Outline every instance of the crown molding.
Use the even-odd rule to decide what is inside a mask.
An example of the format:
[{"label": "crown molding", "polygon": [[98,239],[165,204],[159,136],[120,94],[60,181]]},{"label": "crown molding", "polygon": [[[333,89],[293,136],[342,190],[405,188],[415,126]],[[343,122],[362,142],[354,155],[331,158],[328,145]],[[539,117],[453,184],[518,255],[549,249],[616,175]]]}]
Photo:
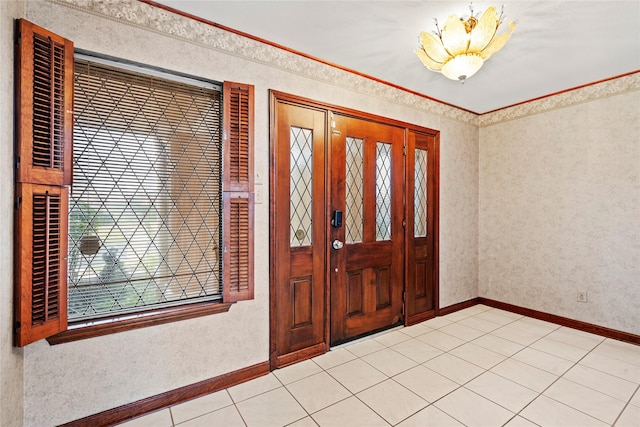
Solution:
[{"label": "crown molding", "polygon": [[72,8],[122,23],[155,32],[170,37],[218,51],[319,81],[428,113],[477,126],[479,121],[477,114],[420,95],[330,64],[292,52],[282,47],[275,46],[266,42],[243,36],[215,25],[175,13],[160,7],[135,0],[47,0],[48,2]]},{"label": "crown molding", "polygon": [[479,126],[484,127],[541,113],[621,94],[634,91],[640,90],[640,71],[635,71],[637,72],[598,82],[528,101],[506,108],[483,114],[479,118]]}]

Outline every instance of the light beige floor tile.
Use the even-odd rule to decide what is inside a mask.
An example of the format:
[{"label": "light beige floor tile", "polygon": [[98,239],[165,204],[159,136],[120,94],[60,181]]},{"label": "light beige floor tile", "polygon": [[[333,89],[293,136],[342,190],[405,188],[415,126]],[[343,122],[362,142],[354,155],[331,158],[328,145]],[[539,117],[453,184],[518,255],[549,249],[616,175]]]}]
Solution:
[{"label": "light beige floor tile", "polygon": [[489,350],[472,343],[467,343],[450,351],[451,354],[485,369],[489,369],[506,359],[506,356]]},{"label": "light beige floor tile", "polygon": [[518,321],[515,322],[502,327],[491,332],[492,335],[515,342],[522,345],[527,346],[538,340],[546,335],[546,332],[541,333],[532,329],[526,330],[520,325],[517,327],[513,325]]},{"label": "light beige floor tile", "polygon": [[538,392],[542,392],[559,377],[557,376],[513,359],[507,359],[490,370],[492,372],[526,387]]},{"label": "light beige floor tile", "polygon": [[385,347],[384,345],[374,340],[370,339],[369,340],[361,341],[351,345],[349,345],[345,348],[356,356],[361,357],[374,352],[384,349]]},{"label": "light beige floor tile", "polygon": [[173,418],[173,422],[177,424],[233,404],[233,402],[225,389],[217,392],[176,405],[170,408]]},{"label": "light beige floor tile", "polygon": [[247,399],[268,391],[281,387],[282,385],[278,379],[271,372],[269,374],[234,386],[227,389],[231,397],[236,403]]},{"label": "light beige floor tile", "polygon": [[431,405],[397,425],[397,427],[423,427],[427,426],[450,427],[464,427],[464,425],[432,405]]},{"label": "light beige floor tile", "polygon": [[503,427],[534,427],[538,426],[538,425],[520,416],[517,416],[513,418]]},{"label": "light beige floor tile", "polygon": [[533,318],[527,317],[522,317],[512,323],[514,327],[529,331],[533,331],[543,336],[548,334],[557,329],[561,327],[556,324],[541,320]]},{"label": "light beige floor tile", "polygon": [[447,334],[443,333],[438,330],[422,335],[416,338],[430,345],[440,349],[444,351],[448,351],[465,343],[465,341]]},{"label": "light beige floor tile", "polygon": [[396,330],[376,337],[375,340],[388,347],[390,347],[394,345],[410,339],[407,335],[401,332],[401,330]]},{"label": "light beige floor tile", "polygon": [[411,359],[391,349],[387,348],[386,349],[364,356],[361,359],[370,364],[375,368],[390,377],[413,367],[417,365],[417,363]]},{"label": "light beige floor tile", "polygon": [[481,336],[485,334],[485,333],[476,329],[468,327],[458,323],[453,323],[455,324],[448,325],[441,328],[440,329],[441,332],[451,335],[464,341],[470,341]]},{"label": "light beige floor tile", "polygon": [[169,409],[165,409],[131,420],[119,425],[122,427],[169,427],[173,426],[171,415]]},{"label": "light beige floor tile", "polygon": [[578,427],[603,427],[608,425],[599,420],[545,396],[539,396],[519,414],[525,418],[541,426],[554,426],[563,427],[567,426]]},{"label": "light beige floor tile", "polygon": [[303,407],[310,414],[331,405],[352,395],[350,392],[326,372],[322,372],[289,384],[286,386],[289,391],[294,397]]},{"label": "light beige floor tile", "polygon": [[547,338],[587,350],[591,350],[603,341],[603,337],[585,332],[565,327],[562,327],[548,334]]},{"label": "light beige floor tile", "polygon": [[490,307],[482,304],[478,304],[471,307],[461,310],[463,311],[472,314],[470,315],[474,315],[493,309]]},{"label": "light beige floor tile", "polygon": [[632,382],[636,384],[640,384],[640,366],[638,365],[632,364],[608,357],[595,352],[591,352],[580,361],[579,364],[593,368]]},{"label": "light beige floor tile", "polygon": [[511,356],[519,351],[525,347],[519,344],[493,335],[490,333],[473,340],[473,343],[477,345],[495,352],[502,354],[506,356]]},{"label": "light beige floor tile", "polygon": [[638,388],[633,396],[630,400],[630,404],[640,407],[640,388]]},{"label": "light beige floor tile", "polygon": [[355,359],[356,357],[355,355],[344,348],[338,348],[316,357],[312,359],[313,361],[323,369],[326,370],[338,365],[342,364]]},{"label": "light beige floor tile", "polygon": [[358,399],[354,396],[322,410],[312,415],[312,417],[320,427],[335,427],[339,426],[360,427],[389,427],[388,423]]},{"label": "light beige floor tile", "polygon": [[574,362],[529,347],[528,347],[515,354],[512,358],[519,361],[559,376],[563,374],[573,366],[574,366]]},{"label": "light beige floor tile", "polygon": [[521,410],[538,396],[537,392],[490,372],[486,372],[466,384],[465,387],[486,398],[515,413]]},{"label": "light beige floor tile", "polygon": [[616,427],[636,427],[640,426],[640,407],[628,405],[618,419],[615,424]]},{"label": "light beige floor tile", "polygon": [[562,376],[563,378],[593,389],[623,401],[627,401],[631,397],[638,386],[634,383],[606,373],[580,364],[577,364]]},{"label": "light beige floor tile", "polygon": [[309,416],[295,422],[291,424],[287,425],[287,427],[318,427],[317,423]]},{"label": "light beige floor tile", "polygon": [[232,405],[206,414],[177,425],[181,427],[209,427],[214,426],[237,427],[245,427],[245,424],[236,407]]},{"label": "light beige floor tile", "polygon": [[476,315],[475,317],[495,323],[497,323],[501,325],[505,325],[511,323],[520,317],[515,317],[509,313],[500,310],[492,309]]},{"label": "light beige floor tile", "polygon": [[464,388],[460,388],[440,400],[433,405],[458,420],[467,426],[501,426],[511,419],[515,414],[484,398]]},{"label": "light beige floor tile", "polygon": [[485,370],[450,354],[443,354],[423,364],[426,367],[435,371],[459,384],[464,384],[485,371]]},{"label": "light beige floor tile", "polygon": [[610,339],[605,339],[602,343],[595,348],[593,352],[599,354],[632,364],[640,366],[640,346]]},{"label": "light beige floor tile", "polygon": [[530,347],[574,362],[578,361],[585,356],[588,352],[587,350],[547,338],[543,338],[531,344]]},{"label": "light beige floor tile", "polygon": [[443,353],[443,351],[420,340],[416,339],[410,339],[412,340],[405,341],[390,348],[419,363],[423,363]]},{"label": "light beige floor tile", "polygon": [[240,402],[236,405],[241,415],[248,427],[253,427],[282,426],[303,418],[308,415],[304,410],[284,387],[281,387]]},{"label": "light beige floor tile", "polygon": [[473,315],[474,314],[468,314],[465,312],[461,310],[442,316],[442,318],[452,322],[457,322]]},{"label": "light beige floor tile", "polygon": [[312,360],[305,360],[280,369],[277,369],[272,372],[284,385],[321,372],[323,370]]},{"label": "light beige floor tile", "polygon": [[389,379],[357,394],[357,397],[371,408],[388,422],[394,425],[414,414],[429,404],[427,402],[393,380]]},{"label": "light beige floor tile", "polygon": [[444,326],[451,324],[452,322],[448,320],[443,317],[435,317],[437,318],[430,319],[423,322],[421,324],[428,327],[432,329],[438,329]]},{"label": "light beige floor tile", "polygon": [[433,329],[427,326],[423,323],[419,323],[419,324],[414,325],[403,328],[399,330],[402,333],[414,338],[425,333],[433,331]]},{"label": "light beige floor tile", "polygon": [[487,320],[481,318],[474,316],[462,320],[457,323],[487,333],[499,328],[503,326],[497,323],[491,322]]},{"label": "light beige floor tile", "polygon": [[544,395],[574,408],[609,424],[613,424],[616,419],[626,404],[627,403],[617,399],[576,383],[560,378],[545,391]]},{"label": "light beige floor tile", "polygon": [[357,359],[327,370],[327,372],[351,392],[356,393],[385,380],[388,377],[361,359]]},{"label": "light beige floor tile", "polygon": [[419,396],[429,402],[434,402],[449,393],[458,388],[460,385],[434,371],[423,366],[417,366],[394,377],[393,379]]}]

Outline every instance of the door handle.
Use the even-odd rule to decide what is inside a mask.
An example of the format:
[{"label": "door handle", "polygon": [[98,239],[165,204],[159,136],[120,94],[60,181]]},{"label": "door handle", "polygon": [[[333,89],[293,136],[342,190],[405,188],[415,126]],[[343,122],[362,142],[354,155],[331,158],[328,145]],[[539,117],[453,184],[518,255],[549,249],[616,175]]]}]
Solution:
[{"label": "door handle", "polygon": [[332,244],[333,249],[338,250],[342,248],[344,244],[343,243],[342,241],[336,239],[336,240],[333,241]]}]

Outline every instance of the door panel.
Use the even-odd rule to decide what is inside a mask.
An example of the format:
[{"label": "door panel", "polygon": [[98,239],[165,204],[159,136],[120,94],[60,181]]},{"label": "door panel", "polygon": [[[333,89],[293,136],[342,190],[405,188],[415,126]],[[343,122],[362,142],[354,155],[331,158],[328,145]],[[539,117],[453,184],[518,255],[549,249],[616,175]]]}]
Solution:
[{"label": "door panel", "polygon": [[325,334],[325,264],[326,252],[325,209],[326,204],[325,187],[325,137],[326,113],[285,103],[276,103],[275,159],[277,166],[275,181],[275,210],[278,214],[275,220],[276,233],[272,237],[275,241],[275,318],[275,355],[271,357],[273,367],[283,366],[305,356],[326,351]]},{"label": "door panel", "polygon": [[413,324],[435,316],[437,284],[437,193],[437,163],[436,136],[409,131],[407,143],[406,168],[407,172],[405,178],[407,190],[406,204],[407,212],[407,240],[406,255],[407,261],[406,284],[406,324]]},{"label": "door panel", "polygon": [[343,248],[330,250],[331,288],[331,342],[336,343],[369,332],[398,323],[402,318],[402,301],[404,268],[403,191],[403,154],[404,130],[396,127],[338,115],[334,115],[330,149],[331,163],[330,176],[331,210],[344,212],[344,223],[342,227],[330,226],[330,241],[344,242]]}]

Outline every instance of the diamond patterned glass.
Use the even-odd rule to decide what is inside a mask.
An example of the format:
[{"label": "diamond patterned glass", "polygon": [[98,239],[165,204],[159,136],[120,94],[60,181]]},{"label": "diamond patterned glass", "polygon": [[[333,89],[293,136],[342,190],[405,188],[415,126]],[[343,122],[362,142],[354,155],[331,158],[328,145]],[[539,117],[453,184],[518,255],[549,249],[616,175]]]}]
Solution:
[{"label": "diamond patterned glass", "polygon": [[219,90],[189,85],[77,59],[75,68],[74,135],[74,181],[69,210],[69,320],[79,320],[179,304],[189,300],[208,300],[221,298],[222,260],[220,252],[222,234],[221,219],[221,98]]},{"label": "diamond patterned glass", "polygon": [[363,214],[364,208],[363,204],[364,184],[363,172],[364,168],[363,149],[363,140],[351,137],[346,137],[346,210],[345,221],[346,243],[357,243],[363,241]]},{"label": "diamond patterned glass", "polygon": [[427,150],[417,149],[415,151],[415,160],[414,165],[415,169],[414,184],[414,237],[425,237],[427,233]]},{"label": "diamond patterned glass", "polygon": [[391,240],[391,144],[378,142],[376,145],[376,241]]},{"label": "diamond patterned glass", "polygon": [[312,151],[312,131],[307,129],[291,127],[290,136],[290,247],[308,246],[312,244],[312,185],[313,179],[312,168],[313,164]]}]

